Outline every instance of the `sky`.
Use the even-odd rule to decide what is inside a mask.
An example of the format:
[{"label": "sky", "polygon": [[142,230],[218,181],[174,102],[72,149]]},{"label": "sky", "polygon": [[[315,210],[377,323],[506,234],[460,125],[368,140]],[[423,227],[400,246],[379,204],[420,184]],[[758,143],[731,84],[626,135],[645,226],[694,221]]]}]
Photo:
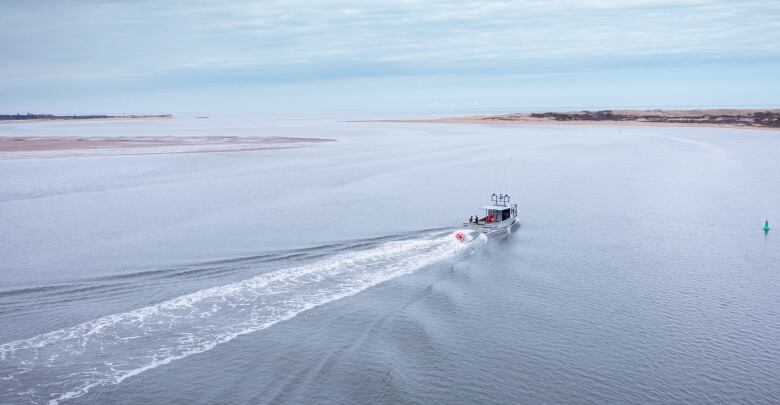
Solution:
[{"label": "sky", "polygon": [[0,0],[0,113],[159,113],[189,111],[345,112],[384,113],[493,111],[500,112],[552,109],[645,106],[679,107],[720,106],[780,106],[780,0],[671,0],[367,1],[163,1],[34,1]]}]

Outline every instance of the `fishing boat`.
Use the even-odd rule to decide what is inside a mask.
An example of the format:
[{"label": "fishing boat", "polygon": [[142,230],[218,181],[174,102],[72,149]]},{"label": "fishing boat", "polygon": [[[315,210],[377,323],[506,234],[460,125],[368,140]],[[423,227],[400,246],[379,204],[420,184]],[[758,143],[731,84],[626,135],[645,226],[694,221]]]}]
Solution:
[{"label": "fishing boat", "polygon": [[466,230],[459,230],[455,232],[455,238],[460,241],[469,241],[483,234],[489,237],[493,237],[507,235],[519,227],[520,223],[517,217],[517,204],[510,204],[511,196],[502,194],[492,194],[491,199],[492,204],[487,206],[482,207],[483,216],[470,217],[468,222],[462,223]]}]

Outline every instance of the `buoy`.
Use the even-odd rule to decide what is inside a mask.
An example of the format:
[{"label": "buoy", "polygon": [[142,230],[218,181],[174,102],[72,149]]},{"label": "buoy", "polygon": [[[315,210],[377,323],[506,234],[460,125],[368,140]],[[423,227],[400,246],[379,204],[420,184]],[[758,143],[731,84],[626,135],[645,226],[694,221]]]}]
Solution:
[{"label": "buoy", "polygon": [[768,232],[770,229],[768,222],[768,220],[766,220],[763,229],[765,233],[769,233]]},{"label": "buoy", "polygon": [[465,237],[465,236],[464,232],[460,231],[457,231],[455,234],[455,238],[459,241],[463,241]]}]

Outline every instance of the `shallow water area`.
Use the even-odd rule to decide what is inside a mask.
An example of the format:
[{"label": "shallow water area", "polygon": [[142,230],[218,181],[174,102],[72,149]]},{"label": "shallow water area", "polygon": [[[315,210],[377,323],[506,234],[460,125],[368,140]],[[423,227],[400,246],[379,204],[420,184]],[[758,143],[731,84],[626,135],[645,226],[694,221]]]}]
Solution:
[{"label": "shallow water area", "polygon": [[[5,230],[0,237],[0,402],[5,403],[291,403],[778,403],[780,367],[780,242],[774,230],[763,233],[764,220],[780,224],[780,161],[761,157],[780,149],[778,132],[707,128],[583,126],[521,126],[348,122],[338,117],[282,120],[212,113],[207,121],[191,117],[143,122],[44,123],[0,126],[0,136],[269,136],[337,139],[297,149],[180,154],[49,157],[0,161],[0,222]],[[462,244],[452,237],[459,224],[488,202],[491,193],[510,192],[518,205],[522,227],[507,238]]]}]

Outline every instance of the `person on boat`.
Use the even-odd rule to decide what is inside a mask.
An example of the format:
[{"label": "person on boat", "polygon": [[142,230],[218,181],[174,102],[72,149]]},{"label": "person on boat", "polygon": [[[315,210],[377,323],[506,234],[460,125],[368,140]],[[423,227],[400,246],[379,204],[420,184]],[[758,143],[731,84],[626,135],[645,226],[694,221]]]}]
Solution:
[{"label": "person on boat", "polygon": [[473,216],[470,216],[469,220],[469,224],[472,224],[473,222]]}]

